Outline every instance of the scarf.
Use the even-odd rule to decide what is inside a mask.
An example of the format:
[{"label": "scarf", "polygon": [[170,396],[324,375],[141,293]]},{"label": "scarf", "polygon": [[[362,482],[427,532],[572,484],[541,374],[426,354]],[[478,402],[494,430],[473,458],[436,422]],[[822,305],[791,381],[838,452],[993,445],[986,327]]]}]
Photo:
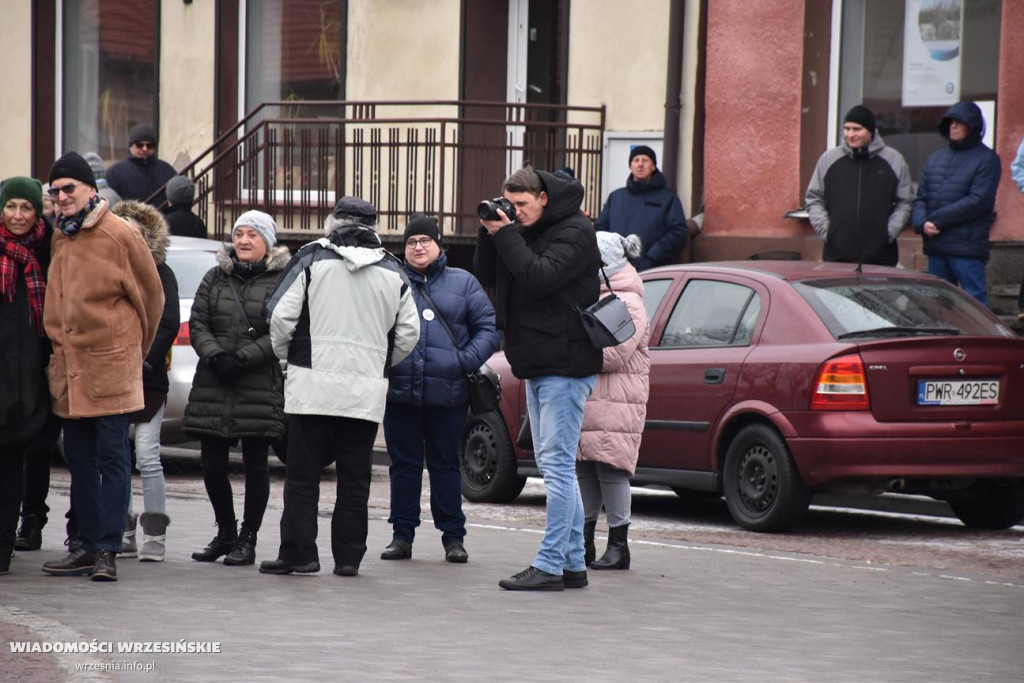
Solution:
[{"label": "scarf", "polygon": [[22,236],[16,236],[8,230],[7,226],[0,224],[0,297],[7,303],[13,302],[17,286],[17,277],[20,270],[25,279],[31,324],[42,337],[43,333],[42,318],[46,284],[43,271],[35,255],[35,251],[43,242],[46,230],[44,220],[39,220],[32,230]]},{"label": "scarf", "polygon": [[59,212],[57,216],[57,228],[65,235],[70,237],[76,234],[81,228],[87,215],[94,210],[101,200],[98,194],[92,196],[86,206],[75,215],[68,217]]}]

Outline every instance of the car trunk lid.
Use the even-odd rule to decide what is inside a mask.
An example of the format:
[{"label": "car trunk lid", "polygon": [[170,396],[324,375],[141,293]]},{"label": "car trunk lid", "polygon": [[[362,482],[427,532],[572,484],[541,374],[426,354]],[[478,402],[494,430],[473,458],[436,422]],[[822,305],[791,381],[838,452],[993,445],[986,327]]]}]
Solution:
[{"label": "car trunk lid", "polygon": [[1024,342],[1017,338],[984,337],[980,336],[952,337],[934,337],[863,342],[858,348],[864,364],[872,412],[878,421],[962,421],[1024,419]]}]

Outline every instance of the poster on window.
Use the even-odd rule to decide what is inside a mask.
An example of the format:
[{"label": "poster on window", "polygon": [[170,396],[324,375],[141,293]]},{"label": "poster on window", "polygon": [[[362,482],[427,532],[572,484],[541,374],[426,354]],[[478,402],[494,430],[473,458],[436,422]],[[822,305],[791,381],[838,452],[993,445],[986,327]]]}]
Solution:
[{"label": "poster on window", "polygon": [[959,101],[960,95],[961,33],[963,0],[906,0],[905,9],[902,105],[906,107],[951,105]]}]

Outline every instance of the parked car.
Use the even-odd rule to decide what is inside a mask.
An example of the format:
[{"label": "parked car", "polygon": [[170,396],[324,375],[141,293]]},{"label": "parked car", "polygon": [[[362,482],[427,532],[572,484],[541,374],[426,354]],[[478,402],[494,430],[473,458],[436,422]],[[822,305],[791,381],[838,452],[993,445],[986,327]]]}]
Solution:
[{"label": "parked car", "polygon": [[[650,392],[646,425],[634,485],[668,485],[682,497],[723,496],[736,523],[754,531],[781,531],[799,522],[815,492],[833,489],[921,494],[944,500],[968,527],[1006,528],[1024,520],[1024,341],[973,299],[948,283],[922,273],[881,267],[795,261],[746,261],[668,266],[644,272],[646,308],[652,322]],[[539,475],[533,455],[513,444],[525,415],[524,389],[499,351],[488,363],[501,375],[501,412],[470,417],[464,430],[461,458],[464,494],[470,501],[508,501],[520,494],[526,477]]]},{"label": "parked car", "polygon": [[178,284],[180,304],[180,328],[172,349],[172,360],[169,375],[169,389],[166,407],[161,425],[161,442],[165,445],[193,440],[182,432],[184,412],[199,358],[190,343],[189,323],[194,297],[202,278],[216,263],[216,255],[225,244],[214,240],[176,236],[171,236],[166,261],[174,273]]}]

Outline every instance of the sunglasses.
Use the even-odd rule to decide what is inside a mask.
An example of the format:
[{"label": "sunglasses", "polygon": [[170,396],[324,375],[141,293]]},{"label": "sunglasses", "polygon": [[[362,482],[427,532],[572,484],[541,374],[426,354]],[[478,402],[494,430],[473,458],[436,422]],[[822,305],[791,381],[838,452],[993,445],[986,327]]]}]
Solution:
[{"label": "sunglasses", "polygon": [[47,193],[51,198],[56,199],[61,192],[70,197],[75,191],[79,184],[73,183],[69,183],[67,184],[48,188]]},{"label": "sunglasses", "polygon": [[150,149],[155,150],[157,146],[152,142],[137,142],[132,145],[140,149]]},{"label": "sunglasses", "polygon": [[429,246],[432,241],[433,241],[431,237],[424,236],[419,238],[411,238],[406,241],[406,248],[412,249],[418,246],[425,248]]}]

